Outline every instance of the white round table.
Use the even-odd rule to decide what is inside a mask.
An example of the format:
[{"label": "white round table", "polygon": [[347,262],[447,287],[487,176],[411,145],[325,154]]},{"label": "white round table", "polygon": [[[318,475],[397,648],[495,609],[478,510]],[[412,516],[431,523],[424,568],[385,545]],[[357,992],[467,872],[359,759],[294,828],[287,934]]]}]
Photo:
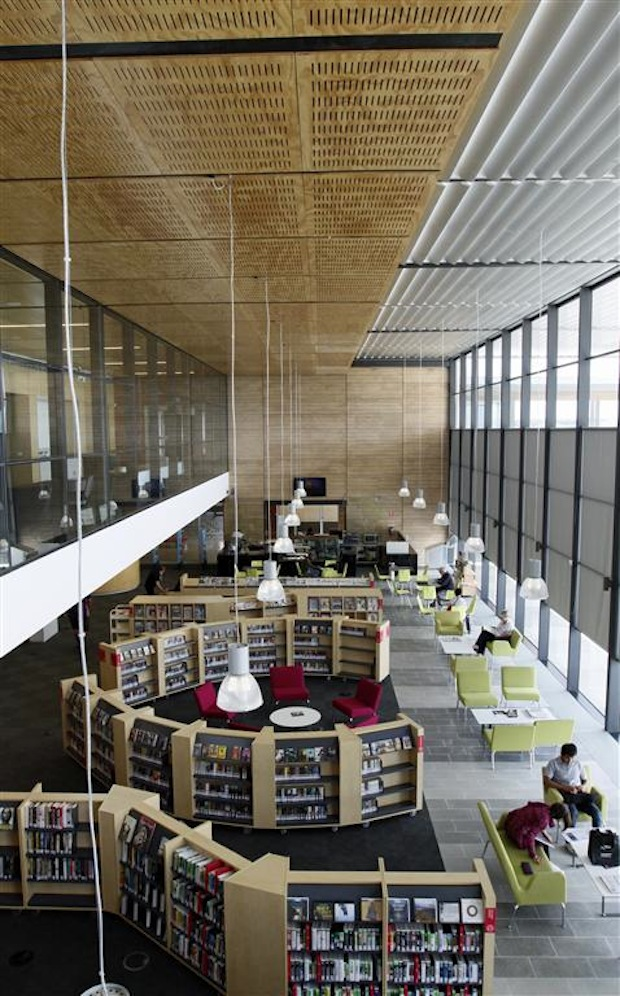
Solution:
[{"label": "white round table", "polygon": [[276,725],[287,728],[303,728],[316,724],[321,718],[321,713],[317,710],[313,708],[305,706],[292,706],[275,709],[270,715],[270,721]]}]

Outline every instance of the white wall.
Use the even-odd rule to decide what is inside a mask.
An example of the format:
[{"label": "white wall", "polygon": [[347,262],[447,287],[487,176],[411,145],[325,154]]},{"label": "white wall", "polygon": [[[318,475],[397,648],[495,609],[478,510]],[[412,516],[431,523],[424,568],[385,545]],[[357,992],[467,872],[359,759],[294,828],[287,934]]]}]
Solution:
[{"label": "white wall", "polygon": [[0,658],[6,654],[79,601],[80,594],[87,595],[227,496],[229,487],[229,477],[227,473],[147,508],[83,538],[80,570],[77,542],[73,542],[0,577]]}]

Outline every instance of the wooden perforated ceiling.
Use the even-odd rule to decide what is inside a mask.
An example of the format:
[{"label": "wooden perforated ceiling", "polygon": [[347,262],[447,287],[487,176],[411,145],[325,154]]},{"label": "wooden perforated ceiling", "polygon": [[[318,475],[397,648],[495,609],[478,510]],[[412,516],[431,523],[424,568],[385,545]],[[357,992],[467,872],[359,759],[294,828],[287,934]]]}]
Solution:
[{"label": "wooden perforated ceiling", "polygon": [[[69,4],[68,43],[86,47],[70,50],[68,130],[69,190],[74,286],[222,370],[227,370],[230,333],[230,234],[227,183],[232,182],[239,369],[244,373],[260,370],[264,316],[264,280],[268,279],[272,314],[304,371],[338,371],[351,363],[430,204],[436,184],[470,122],[508,32],[518,23],[523,3],[474,0],[422,2],[307,2],[303,0],[139,0],[74,0]],[[0,243],[57,277],[62,274],[59,138],[61,79],[57,48],[60,38],[59,3],[49,0],[3,0],[0,45],[33,46],[24,58],[0,61],[3,192]],[[161,50],[141,47],[146,43],[176,43]],[[211,45],[208,52],[185,46],[201,42]]]}]

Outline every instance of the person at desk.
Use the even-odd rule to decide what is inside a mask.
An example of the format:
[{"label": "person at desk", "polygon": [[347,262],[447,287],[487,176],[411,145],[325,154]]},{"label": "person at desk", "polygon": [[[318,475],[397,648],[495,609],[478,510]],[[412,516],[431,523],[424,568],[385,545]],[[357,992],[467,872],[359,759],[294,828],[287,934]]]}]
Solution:
[{"label": "person at desk", "polygon": [[440,606],[452,600],[447,597],[447,593],[455,590],[454,580],[446,565],[440,567],[440,572],[435,584],[437,604]]},{"label": "person at desk", "polygon": [[511,811],[507,815],[504,822],[504,829],[508,838],[519,848],[527,851],[529,856],[535,863],[539,863],[540,859],[536,851],[537,838],[546,838],[546,829],[554,825],[554,821],[564,820],[565,827],[571,823],[566,808],[562,803],[555,803],[550,806],[541,802],[528,802],[526,805]]},{"label": "person at desk", "polygon": [[571,820],[570,827],[576,824],[579,812],[584,813],[590,817],[594,827],[601,827],[603,823],[601,811],[595,801],[592,793],[588,788],[588,780],[586,772],[581,763],[577,758],[577,746],[571,742],[561,745],[560,755],[547,763],[543,770],[543,780],[545,789],[554,789],[559,791],[569,810]]},{"label": "person at desk", "polygon": [[503,609],[499,615],[499,621],[496,626],[482,629],[473,647],[473,651],[478,654],[484,655],[486,647],[488,643],[496,640],[509,640],[514,630],[514,624],[510,617],[507,609]]},{"label": "person at desk", "polygon": [[145,580],[144,588],[148,595],[157,595],[167,593],[167,589],[164,584],[165,566],[156,562],[152,567]]}]

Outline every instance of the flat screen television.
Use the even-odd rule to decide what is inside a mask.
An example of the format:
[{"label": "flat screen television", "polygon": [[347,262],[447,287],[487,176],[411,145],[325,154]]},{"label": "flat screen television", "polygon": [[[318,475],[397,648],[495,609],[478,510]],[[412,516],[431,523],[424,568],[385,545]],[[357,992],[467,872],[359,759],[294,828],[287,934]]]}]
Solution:
[{"label": "flat screen television", "polygon": [[317,498],[326,496],[326,477],[305,477],[301,475],[293,479],[293,490],[297,489],[299,480],[303,480],[306,493],[308,498]]}]

